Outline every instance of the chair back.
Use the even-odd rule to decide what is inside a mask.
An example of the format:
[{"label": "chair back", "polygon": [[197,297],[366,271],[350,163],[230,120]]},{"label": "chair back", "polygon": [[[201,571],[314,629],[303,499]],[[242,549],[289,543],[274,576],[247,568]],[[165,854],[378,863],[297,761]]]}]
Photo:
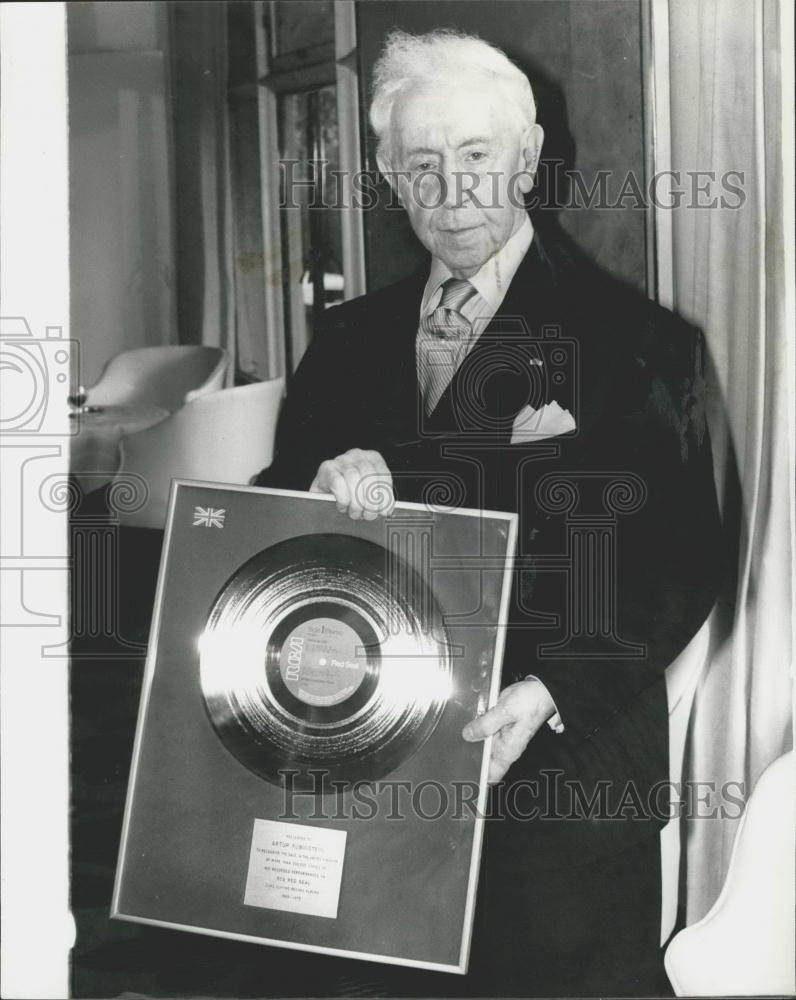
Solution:
[{"label": "chair back", "polygon": [[678,912],[681,846],[679,811],[674,807],[680,797],[677,792],[681,785],[687,734],[696,688],[709,657],[711,620],[710,616],[680,654],[665,671],[669,721],[670,802],[672,806],[671,818],[660,833],[662,886],[661,905],[661,946],[668,940],[675,926]]},{"label": "chair back", "polygon": [[229,362],[229,354],[221,348],[198,345],[178,345],[174,346],[140,348],[121,352],[108,362],[99,381],[87,391],[89,405],[112,405],[138,403],[154,404],[174,414],[188,399],[221,389]]},{"label": "chair back", "polygon": [[148,499],[141,508],[121,515],[121,522],[130,526],[160,528],[164,526],[172,478],[245,485],[272,461],[277,417],[284,389],[284,378],[219,391],[194,398],[175,414],[149,429],[122,437],[121,445],[121,464],[114,481],[123,482],[125,476],[137,475],[146,483]]},{"label": "chair back", "polygon": [[665,969],[677,996],[730,996],[793,995],[796,990],[794,958],[796,896],[793,847],[796,834],[796,779],[793,750],[773,762],[758,779],[738,826],[724,886],[718,900],[704,918],[675,935],[665,954]]}]

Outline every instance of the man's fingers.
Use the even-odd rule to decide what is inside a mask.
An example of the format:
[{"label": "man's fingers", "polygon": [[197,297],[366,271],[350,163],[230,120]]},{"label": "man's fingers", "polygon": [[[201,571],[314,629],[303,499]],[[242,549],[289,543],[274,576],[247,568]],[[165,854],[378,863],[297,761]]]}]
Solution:
[{"label": "man's fingers", "polygon": [[509,768],[516,758],[509,753],[504,745],[499,732],[493,739],[490,755],[488,778],[489,783],[495,783],[501,780]]},{"label": "man's fingers", "polygon": [[387,517],[393,512],[395,501],[391,477],[386,476],[372,468],[361,481],[360,486],[363,496],[363,508],[366,512],[365,516],[374,519],[380,516]]},{"label": "man's fingers", "polygon": [[356,490],[356,501],[363,518],[367,520],[375,520],[378,515],[377,505],[374,503],[373,490],[378,477],[375,467],[368,458],[368,453],[363,453],[361,457],[356,460],[355,465],[358,478]]},{"label": "man's fingers", "polygon": [[392,486],[392,478],[391,473],[383,458],[379,452],[372,451],[368,453],[368,456],[377,473],[386,477]]},{"label": "man's fingers", "polygon": [[465,740],[472,741],[482,740],[493,735],[506,726],[516,721],[513,715],[508,710],[505,702],[499,701],[494,707],[465,726],[462,734]]},{"label": "man's fingers", "polygon": [[517,722],[505,727],[494,736],[491,747],[488,779],[491,784],[501,780],[510,767],[522,754],[526,748],[534,732],[533,728],[522,722]]},{"label": "man's fingers", "polygon": [[395,501],[392,486],[392,478],[382,460],[378,463],[362,459],[358,464],[361,476],[358,488],[364,517],[369,520],[373,520],[380,516],[388,516],[393,510]]},{"label": "man's fingers", "polygon": [[529,679],[510,686],[503,691],[496,705],[483,715],[467,724],[462,731],[463,739],[471,741],[492,737],[488,778],[490,784],[501,780],[509,768],[522,754],[544,720],[553,713],[555,706],[546,687],[536,679]]},{"label": "man's fingers", "polygon": [[343,475],[336,460],[329,460],[322,463],[314,482],[317,486],[317,492],[331,493],[334,497],[338,508],[341,512],[346,510],[350,502],[350,496],[346,479]]},{"label": "man's fingers", "polygon": [[555,705],[547,688],[537,678],[529,678],[504,689],[494,707],[478,718],[473,720],[465,726],[462,734],[465,740],[477,740],[492,735],[504,726],[517,722],[529,728],[530,735],[536,732],[540,725],[555,712]]},{"label": "man's fingers", "polygon": [[522,723],[518,722],[504,728],[494,737],[492,745],[492,756],[507,767],[518,759],[527,746],[531,733],[531,728]]},{"label": "man's fingers", "polygon": [[356,467],[360,478],[357,484],[355,502],[365,519],[372,520],[379,516],[390,513],[394,505],[394,497],[392,487],[392,477],[382,456],[376,451],[354,450],[343,456]]},{"label": "man's fingers", "polygon": [[381,515],[386,516],[392,512],[395,504],[394,487],[391,473],[382,456],[377,452],[370,452],[371,461],[378,477],[371,491],[371,495],[376,504],[376,508]]},{"label": "man's fingers", "polygon": [[348,461],[344,461],[343,466],[343,473],[345,480],[349,499],[347,509],[349,517],[355,520],[359,520],[362,516],[360,474],[357,466]]},{"label": "man's fingers", "polygon": [[342,455],[322,463],[310,487],[310,491],[332,493],[337,501],[338,510],[345,512],[354,520],[364,519],[373,520],[379,516],[386,516],[391,513],[395,503],[391,473],[379,452],[352,449]]}]

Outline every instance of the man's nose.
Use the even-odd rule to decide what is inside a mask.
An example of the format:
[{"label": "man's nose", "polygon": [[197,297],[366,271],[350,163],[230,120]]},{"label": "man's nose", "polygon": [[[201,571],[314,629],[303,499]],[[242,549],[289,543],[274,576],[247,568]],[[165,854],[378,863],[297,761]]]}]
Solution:
[{"label": "man's nose", "polygon": [[442,207],[446,209],[455,209],[463,207],[466,198],[463,193],[463,189],[467,186],[462,183],[461,172],[454,167],[440,169],[440,199]]}]

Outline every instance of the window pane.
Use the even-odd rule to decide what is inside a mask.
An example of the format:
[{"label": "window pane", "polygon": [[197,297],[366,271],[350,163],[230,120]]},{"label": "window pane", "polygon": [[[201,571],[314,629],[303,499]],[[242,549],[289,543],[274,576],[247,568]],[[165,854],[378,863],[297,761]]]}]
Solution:
[{"label": "window pane", "polygon": [[287,163],[282,173],[281,214],[283,249],[283,278],[285,286],[285,312],[288,319],[288,360],[290,368],[295,368],[312,336],[313,330],[325,308],[343,299],[343,278],[340,209],[335,207],[336,193],[334,171],[339,170],[339,144],[335,87],[331,85],[316,90],[283,95],[279,102],[280,156]]},{"label": "window pane", "polygon": [[274,5],[275,41],[275,54],[280,55],[334,41],[334,4],[329,0],[281,0]]}]

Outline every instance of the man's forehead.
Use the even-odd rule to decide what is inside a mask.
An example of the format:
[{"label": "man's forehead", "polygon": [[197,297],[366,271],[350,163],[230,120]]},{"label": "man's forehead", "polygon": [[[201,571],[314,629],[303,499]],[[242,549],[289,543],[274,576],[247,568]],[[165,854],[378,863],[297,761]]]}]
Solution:
[{"label": "man's forehead", "polygon": [[477,86],[465,80],[458,88],[448,80],[436,86],[431,83],[411,86],[398,96],[394,106],[392,124],[394,134],[404,148],[435,148],[439,145],[459,146],[496,137],[506,131],[507,125],[503,96],[497,87]]}]

